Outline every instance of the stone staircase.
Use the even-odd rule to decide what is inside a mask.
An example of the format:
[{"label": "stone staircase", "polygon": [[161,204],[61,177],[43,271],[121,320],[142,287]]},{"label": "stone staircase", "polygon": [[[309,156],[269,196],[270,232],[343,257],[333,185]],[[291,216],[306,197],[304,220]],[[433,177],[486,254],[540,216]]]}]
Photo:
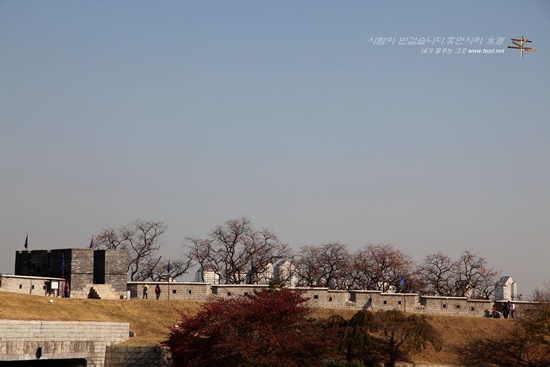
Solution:
[{"label": "stone staircase", "polygon": [[89,298],[96,299],[113,300],[118,299],[115,292],[110,284],[93,284],[89,286],[90,291],[88,297]]}]

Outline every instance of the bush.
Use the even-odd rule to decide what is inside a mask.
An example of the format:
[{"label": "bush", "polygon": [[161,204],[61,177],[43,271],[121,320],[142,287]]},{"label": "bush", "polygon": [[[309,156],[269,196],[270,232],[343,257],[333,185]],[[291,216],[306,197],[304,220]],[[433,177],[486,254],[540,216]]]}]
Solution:
[{"label": "bush", "polygon": [[307,319],[310,309],[304,304],[307,300],[298,292],[286,289],[278,290],[271,289],[253,296],[229,298],[216,298],[206,303],[195,316],[180,314],[182,319],[179,325],[171,329],[168,343],[172,350],[176,367],[230,367],[234,366],[245,367],[283,367],[322,366],[330,346],[335,343],[331,329],[324,329],[318,324]]}]

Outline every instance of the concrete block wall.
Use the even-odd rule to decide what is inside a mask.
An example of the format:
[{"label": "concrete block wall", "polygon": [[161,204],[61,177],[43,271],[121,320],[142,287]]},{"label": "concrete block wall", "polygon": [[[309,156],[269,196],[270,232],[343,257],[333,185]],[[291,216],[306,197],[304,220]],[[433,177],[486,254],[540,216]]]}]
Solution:
[{"label": "concrete block wall", "polygon": [[125,341],[129,336],[129,323],[93,322],[30,321],[10,320],[0,320],[0,361],[29,360],[36,360],[39,347],[41,355],[39,359],[87,359],[87,367],[104,367],[106,351],[107,346]]}]

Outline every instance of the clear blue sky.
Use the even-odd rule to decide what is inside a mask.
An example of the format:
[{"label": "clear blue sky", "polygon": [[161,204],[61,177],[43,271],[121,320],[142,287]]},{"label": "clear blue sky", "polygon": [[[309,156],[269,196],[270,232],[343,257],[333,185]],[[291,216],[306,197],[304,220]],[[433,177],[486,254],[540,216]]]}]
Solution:
[{"label": "clear blue sky", "polygon": [[[337,241],[348,243],[352,251],[368,243],[389,243],[418,260],[439,250],[453,257],[468,248],[487,258],[490,266],[517,280],[520,292],[526,294],[550,279],[550,3],[545,1],[121,1],[28,1],[0,0],[0,227],[2,234],[0,272],[13,273],[15,251],[22,249],[27,232],[31,249],[86,247],[92,235],[137,219],[162,221],[168,225],[163,256],[174,258],[184,251],[180,246],[186,236],[204,237],[212,227],[244,214],[259,227],[269,227],[296,249],[303,245]],[[517,50],[506,49],[511,39],[524,35],[537,50],[520,57]],[[437,45],[436,40],[462,36],[461,45]],[[400,41],[422,38],[436,45],[399,45]],[[374,45],[373,37],[395,37],[394,45]],[[462,54],[477,49],[504,49],[504,53]],[[435,53],[437,48],[452,50],[452,54]],[[503,45],[492,43],[504,36]]]}]

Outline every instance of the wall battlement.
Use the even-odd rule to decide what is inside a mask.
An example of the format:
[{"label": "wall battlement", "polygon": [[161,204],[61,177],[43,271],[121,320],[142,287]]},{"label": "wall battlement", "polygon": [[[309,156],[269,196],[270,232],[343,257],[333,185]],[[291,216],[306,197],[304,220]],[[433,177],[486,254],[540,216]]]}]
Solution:
[{"label": "wall battlement", "polygon": [[[477,300],[464,297],[451,297],[425,296],[415,293],[383,293],[379,291],[359,290],[355,291],[333,290],[326,288],[301,288],[290,288],[301,291],[308,300],[310,306],[316,308],[344,309],[377,311],[382,310],[397,310],[420,313],[459,316],[489,317],[493,307],[496,303],[498,310],[506,300]],[[149,282],[128,282],[128,288],[131,298],[142,298],[143,285],[148,284],[148,300],[156,300],[154,289],[157,283],[161,290],[160,299],[199,301],[205,301],[210,297],[231,297],[247,295],[267,289],[266,285],[231,284],[227,285],[190,282],[153,283]],[[535,305],[533,302],[515,301],[518,318],[524,312]]]}]

